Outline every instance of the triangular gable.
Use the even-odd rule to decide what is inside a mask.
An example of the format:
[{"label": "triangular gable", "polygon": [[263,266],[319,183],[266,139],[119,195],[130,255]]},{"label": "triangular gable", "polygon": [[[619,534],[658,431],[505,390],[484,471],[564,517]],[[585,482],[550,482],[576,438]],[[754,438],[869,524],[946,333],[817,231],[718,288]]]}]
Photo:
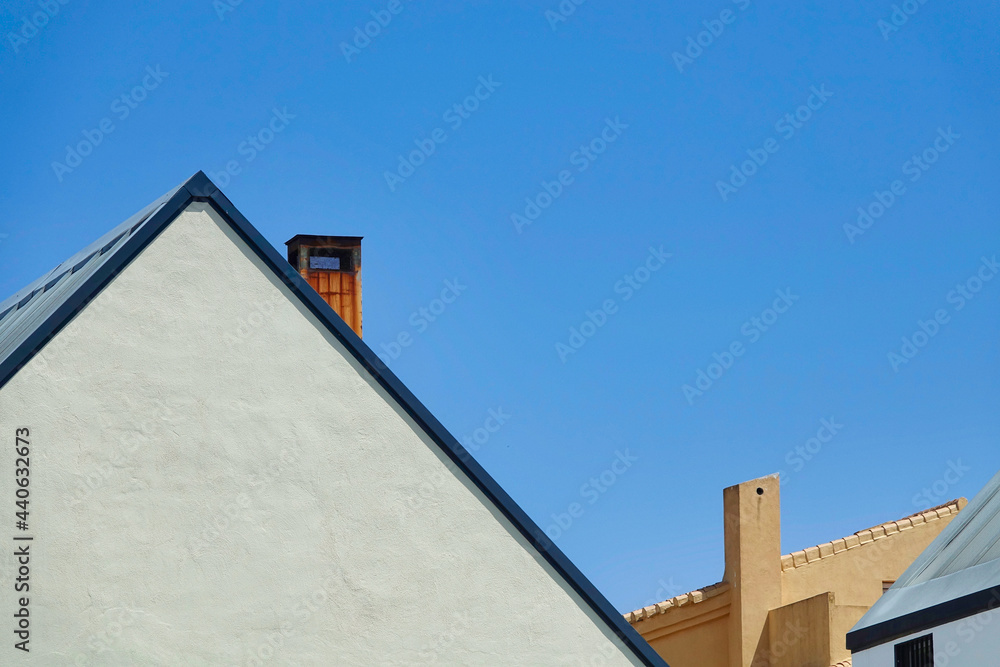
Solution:
[{"label": "triangular gable", "polygon": [[585,577],[427,409],[412,394],[365,343],[348,326],[263,237],[201,171],[70,260],[0,305],[0,388],[4,387],[37,353],[148,246],[191,202],[206,202],[212,206],[265,265],[333,335],[400,407],[533,547],[606,626],[646,665],[666,664]]}]

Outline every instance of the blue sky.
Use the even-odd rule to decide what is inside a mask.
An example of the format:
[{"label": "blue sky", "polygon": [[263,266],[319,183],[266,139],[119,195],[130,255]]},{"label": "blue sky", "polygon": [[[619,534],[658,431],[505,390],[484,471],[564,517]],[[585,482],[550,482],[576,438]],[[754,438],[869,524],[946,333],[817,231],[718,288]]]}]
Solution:
[{"label": "blue sky", "polygon": [[[364,339],[382,354],[405,332],[413,342],[389,362],[394,370],[459,439],[473,437],[495,410],[510,416],[475,452],[477,458],[621,611],[720,580],[722,573],[722,487],[781,471],[783,549],[798,550],[977,491],[1000,467],[997,370],[1000,280],[992,280],[1000,250],[997,123],[1000,8],[991,3],[912,0],[894,16],[893,3],[621,2],[546,2],[370,1],[351,3],[192,2],[104,4],[53,0],[44,21],[36,2],[13,0],[0,9],[4,166],[0,234],[0,293],[11,294],[201,168],[277,248],[295,234],[364,235]],[[436,301],[447,288],[460,293],[444,310]]]}]

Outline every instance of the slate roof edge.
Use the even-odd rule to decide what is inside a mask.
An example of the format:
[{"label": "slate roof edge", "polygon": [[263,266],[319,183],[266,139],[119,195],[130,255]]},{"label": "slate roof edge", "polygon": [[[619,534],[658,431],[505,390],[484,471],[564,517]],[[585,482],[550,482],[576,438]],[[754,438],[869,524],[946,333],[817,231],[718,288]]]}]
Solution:
[{"label": "slate roof edge", "polygon": [[[140,228],[101,266],[91,275],[18,346],[16,350],[0,362],[0,389],[4,388],[13,376],[23,367],[84,308],[155,239],[158,234],[179,214],[191,199],[191,195],[182,185],[154,212],[140,223]],[[49,278],[64,266],[65,262],[44,277]]]},{"label": "slate roof edge", "polygon": [[872,648],[895,640],[984,612],[996,610],[1000,605],[1000,584],[982,590],[921,609],[872,625],[850,631],[846,638],[846,647],[854,653]]},{"label": "slate roof edge", "polygon": [[647,665],[668,667],[666,663],[569,559],[561,551],[454,437],[391,371],[388,367],[336,313],[284,258],[257,231],[214,184],[200,172],[202,179],[195,188],[203,192],[215,188],[208,198],[223,215],[233,222],[237,231],[259,255],[307,305],[381,385],[430,436],[521,533],[629,649]]}]

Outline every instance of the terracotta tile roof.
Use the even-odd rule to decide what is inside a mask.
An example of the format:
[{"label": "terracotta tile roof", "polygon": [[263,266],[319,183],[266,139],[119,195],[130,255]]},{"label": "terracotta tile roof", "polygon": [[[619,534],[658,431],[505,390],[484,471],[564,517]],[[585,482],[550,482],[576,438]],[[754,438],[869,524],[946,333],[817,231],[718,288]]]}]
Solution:
[{"label": "terracotta tile roof", "polygon": [[850,536],[782,556],[782,571],[798,568],[845,551],[898,533],[906,530],[957,514],[967,503],[966,498],[960,498],[944,504],[906,517],[857,532]]},{"label": "terracotta tile roof", "polygon": [[724,593],[730,589],[730,585],[726,582],[720,582],[704,588],[671,598],[663,602],[634,611],[624,615],[625,619],[631,624],[663,613],[670,609],[698,603]]},{"label": "terracotta tile roof", "polygon": [[832,667],[852,667],[852,658],[849,658],[841,662],[839,662],[831,666]]},{"label": "terracotta tile roof", "polygon": [[[960,498],[938,506],[906,517],[857,532],[853,535],[782,556],[782,571],[797,568],[879,539],[943,518],[956,514],[969,502],[964,498]],[[672,609],[701,602],[728,591],[730,587],[727,582],[722,582],[681,595],[653,605],[624,614],[624,618],[631,624],[665,613]],[[851,667],[851,660],[847,661],[831,667]]]}]

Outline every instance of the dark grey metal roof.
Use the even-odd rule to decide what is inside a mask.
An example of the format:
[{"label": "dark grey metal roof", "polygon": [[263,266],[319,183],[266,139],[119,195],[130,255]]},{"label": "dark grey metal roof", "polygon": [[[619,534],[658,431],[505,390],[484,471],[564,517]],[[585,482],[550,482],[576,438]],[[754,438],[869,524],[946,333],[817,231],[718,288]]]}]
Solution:
[{"label": "dark grey metal roof", "polygon": [[92,244],[13,295],[0,303],[0,369],[11,358],[15,351],[48,321],[51,316],[75,294],[80,287],[102,267],[107,264],[132,236],[184,186],[175,188],[119,225]]},{"label": "dark grey metal roof", "polygon": [[[937,578],[944,577],[964,571],[1000,558],[1000,474],[998,474],[950,524],[907,570],[897,583],[902,587],[915,585]],[[984,582],[990,584],[999,582]]]},{"label": "dark grey metal roof", "polygon": [[88,247],[0,304],[0,390],[25,364],[164,230],[192,201],[208,202],[268,267],[331,332],[429,437],[496,507],[620,641],[645,665],[669,666],[611,604],[445,428],[265,238],[248,221],[202,171],[182,183]]},{"label": "dark grey metal roof", "polygon": [[1000,602],[1000,473],[998,473],[950,523],[864,616],[848,635],[848,647],[855,650],[871,646],[997,607]]}]

